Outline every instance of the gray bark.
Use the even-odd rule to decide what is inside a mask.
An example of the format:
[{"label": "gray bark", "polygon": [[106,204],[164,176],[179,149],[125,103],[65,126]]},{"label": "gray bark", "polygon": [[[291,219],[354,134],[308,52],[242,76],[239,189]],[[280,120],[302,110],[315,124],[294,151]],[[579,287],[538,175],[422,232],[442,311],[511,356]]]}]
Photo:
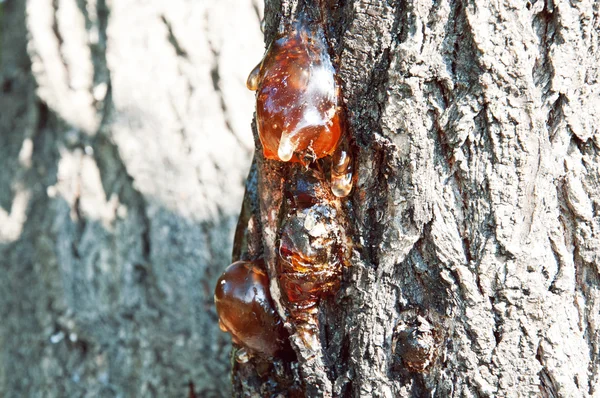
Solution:
[{"label": "gray bark", "polygon": [[[600,397],[600,144],[600,6],[596,1],[509,2],[378,2],[350,1],[342,3],[323,2],[322,12],[338,63],[358,166],[358,180],[352,195],[345,201],[348,233],[353,237],[351,266],[344,271],[342,288],[335,298],[321,303],[321,350],[316,354],[295,343],[298,363],[276,363],[268,375],[261,374],[259,360],[234,367],[234,387],[238,396],[273,394],[296,388],[311,396],[396,397],[542,396],[547,397]],[[246,241],[258,233],[271,274],[274,269],[283,190],[294,166],[265,160],[258,154],[256,180],[250,179],[248,189],[260,195],[246,199],[253,211]],[[317,13],[314,2],[266,1],[266,43],[273,39],[275,32],[303,12]],[[294,319],[287,324],[295,342]],[[249,251],[259,252],[251,242]]]},{"label": "gray bark", "polygon": [[[359,176],[354,191],[344,203],[353,243],[351,266],[345,270],[341,292],[321,304],[321,351],[316,359],[296,345],[298,362],[277,360],[266,368],[256,360],[233,368],[234,393],[239,396],[305,390],[315,394],[354,397],[489,396],[600,397],[600,251],[600,10],[597,1],[418,2],[370,1],[323,2],[329,37],[337,59]],[[257,3],[233,1],[197,2],[119,2],[59,0],[6,1],[3,5],[0,116],[0,262],[5,277],[0,278],[0,396],[183,396],[192,382],[199,397],[228,395],[229,338],[218,330],[212,302],[213,283],[227,264],[247,167],[252,153],[251,96],[243,87],[244,78],[262,52]],[[274,266],[280,194],[290,167],[262,160],[259,152],[249,179],[235,258],[245,251],[262,254]],[[266,44],[280,27],[313,2],[266,1]]]},{"label": "gray bark", "polygon": [[5,397],[172,397],[186,396],[192,389],[199,397],[226,397],[231,390],[229,370],[230,338],[218,328],[212,292],[218,275],[230,261],[233,236],[243,196],[243,186],[254,150],[250,125],[253,96],[245,87],[245,77],[263,51],[263,39],[259,27],[263,4],[249,0],[191,2],[76,0],[10,0],[3,2],[0,81],[0,265],[0,396]]}]

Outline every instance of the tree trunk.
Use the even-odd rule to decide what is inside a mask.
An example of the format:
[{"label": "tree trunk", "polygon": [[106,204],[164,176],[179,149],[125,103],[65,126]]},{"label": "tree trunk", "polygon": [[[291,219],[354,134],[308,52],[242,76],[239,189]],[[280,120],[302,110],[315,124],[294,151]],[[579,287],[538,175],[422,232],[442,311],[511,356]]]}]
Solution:
[{"label": "tree trunk", "polygon": [[253,0],[205,1],[2,0],[0,90],[0,296],[0,397],[183,397],[193,391],[200,397],[220,397],[230,395],[230,338],[219,330],[213,300],[215,280],[230,261],[233,236],[243,197],[243,184],[251,161],[253,142],[250,126],[254,96],[244,87],[247,74],[264,50],[259,27],[263,4]]},{"label": "tree trunk", "polygon": [[[322,14],[339,70],[357,174],[354,190],[342,203],[340,221],[351,241],[340,292],[319,304],[320,350],[312,352],[296,342],[293,322],[287,322],[297,357],[233,365],[234,396],[288,395],[370,397],[554,396],[600,396],[600,100],[600,6],[594,0],[533,2],[400,2],[328,1],[266,0],[265,43],[300,13]],[[0,83],[0,264],[6,277],[0,279],[0,396],[183,396],[190,390],[203,397],[228,395],[228,336],[219,332],[211,298],[215,280],[227,263],[252,144],[249,126],[253,104],[242,83],[262,51],[258,14],[263,6],[251,1],[188,2],[77,0],[9,0],[3,3]],[[261,253],[268,262],[272,280],[286,179],[293,178],[294,166],[264,159],[258,150],[247,183],[247,194],[238,229],[234,258]]]},{"label": "tree trunk", "polygon": [[[596,2],[471,2],[459,1],[321,2],[297,1],[266,1],[266,44],[302,13],[322,15],[329,40],[336,55],[357,166],[357,182],[351,195],[342,201],[344,212],[339,221],[352,240],[350,265],[344,270],[342,287],[335,298],[323,300],[319,308],[320,349],[313,351],[299,342],[301,332],[292,316],[285,319],[297,357],[291,361],[276,359],[267,372],[260,359],[233,366],[235,396],[266,396],[279,393],[311,396],[392,397],[541,396],[545,397],[600,396],[600,130],[600,5]],[[259,150],[247,187],[246,211],[242,214],[240,230],[248,225],[245,237],[238,239],[239,255],[262,253],[268,264],[276,307],[282,307],[276,269],[286,190],[297,166],[264,159]]]}]

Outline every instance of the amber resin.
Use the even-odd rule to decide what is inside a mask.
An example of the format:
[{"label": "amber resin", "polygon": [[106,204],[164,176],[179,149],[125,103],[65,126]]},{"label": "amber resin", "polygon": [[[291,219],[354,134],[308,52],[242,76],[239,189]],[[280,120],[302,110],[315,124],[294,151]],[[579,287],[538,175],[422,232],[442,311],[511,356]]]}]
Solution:
[{"label": "amber resin", "polygon": [[347,139],[343,138],[341,143],[335,151],[333,157],[331,167],[331,189],[334,195],[338,197],[346,197],[351,192],[353,185],[353,161],[349,149],[349,144]]},{"label": "amber resin", "polygon": [[253,262],[245,261],[239,261],[230,265],[218,280],[215,292],[215,301],[221,329],[230,333],[234,343],[243,346],[237,353],[238,362],[246,362],[250,355],[254,353],[270,357],[274,356],[286,348],[287,338],[282,322],[273,305],[269,290],[269,280],[264,270],[264,265],[262,261]]},{"label": "amber resin", "polygon": [[328,47],[321,27],[317,24],[297,22],[271,44],[261,63],[250,74],[247,83],[248,89],[257,90],[256,105],[258,131],[265,157],[277,160],[307,163],[313,160],[332,154],[336,148],[342,132],[342,112],[340,106],[340,97],[334,69],[328,51]]},{"label": "amber resin", "polygon": [[333,294],[339,289],[342,266],[344,262],[343,257],[340,226],[337,216],[336,200],[316,177],[299,172],[295,175],[295,181],[288,194],[286,207],[288,211],[281,226],[279,256],[277,273],[285,304],[292,315],[296,316],[303,311],[315,307],[321,297]]}]

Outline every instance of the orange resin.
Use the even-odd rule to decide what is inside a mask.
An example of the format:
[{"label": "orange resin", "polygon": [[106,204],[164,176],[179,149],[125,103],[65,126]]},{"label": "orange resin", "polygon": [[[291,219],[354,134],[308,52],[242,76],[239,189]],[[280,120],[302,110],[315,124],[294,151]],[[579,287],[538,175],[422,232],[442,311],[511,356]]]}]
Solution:
[{"label": "orange resin", "polygon": [[250,74],[247,85],[250,90],[257,90],[256,105],[258,131],[265,157],[273,160],[301,162],[305,164],[333,153],[337,146],[342,132],[342,122],[339,89],[325,38],[321,28],[316,25],[296,23],[287,32],[272,43],[262,61]]},{"label": "orange resin", "polygon": [[221,329],[230,333],[234,342],[245,347],[241,350],[241,355],[247,355],[246,349],[265,356],[272,357],[285,348],[287,343],[286,335],[282,322],[273,305],[270,295],[268,277],[264,271],[264,266],[262,262],[239,261],[230,265],[219,279],[215,291],[215,301]]}]

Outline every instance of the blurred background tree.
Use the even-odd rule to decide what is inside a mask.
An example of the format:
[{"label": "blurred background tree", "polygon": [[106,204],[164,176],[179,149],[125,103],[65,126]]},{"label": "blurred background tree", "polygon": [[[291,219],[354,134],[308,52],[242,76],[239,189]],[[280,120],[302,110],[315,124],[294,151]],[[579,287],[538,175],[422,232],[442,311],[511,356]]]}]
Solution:
[{"label": "blurred background tree", "polygon": [[232,241],[253,150],[251,127],[254,95],[245,88],[245,77],[264,53],[260,24],[263,3],[258,0],[197,1],[9,0],[1,3],[0,136],[0,396],[105,397],[184,396],[192,387],[200,397],[228,396],[230,337],[219,330],[213,303],[213,287],[218,276],[230,262]]}]

